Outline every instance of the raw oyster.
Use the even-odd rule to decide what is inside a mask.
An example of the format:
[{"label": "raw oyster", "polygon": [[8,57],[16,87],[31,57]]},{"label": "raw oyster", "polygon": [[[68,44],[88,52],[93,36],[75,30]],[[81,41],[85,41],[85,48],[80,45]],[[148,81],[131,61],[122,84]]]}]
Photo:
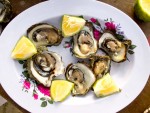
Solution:
[{"label": "raw oyster", "polygon": [[27,60],[27,69],[31,78],[33,78],[39,82],[40,83],[47,87],[50,87],[52,79],[56,76],[63,74],[64,74],[65,68],[61,58],[58,54],[54,52],[44,51],[41,53],[39,53],[35,55],[30,59]]},{"label": "raw oyster", "polygon": [[93,32],[93,27],[92,23],[88,22],[86,22],[86,24],[82,30],[77,34],[73,36],[73,53],[76,57],[81,58],[88,58],[95,54],[97,51],[97,47],[98,49],[97,44],[97,42],[94,37]]},{"label": "raw oyster", "polygon": [[127,58],[127,50],[130,43],[131,45],[131,41],[130,40],[122,41],[117,40],[117,39],[113,33],[108,31],[106,31],[106,33],[105,31],[99,40],[99,48],[103,49],[110,57],[114,62],[119,62],[117,63],[125,61]]},{"label": "raw oyster", "polygon": [[102,56],[96,55],[90,58],[91,62],[91,66],[94,74],[95,74],[96,78],[98,79],[102,77],[107,73],[110,71],[111,63],[110,57],[108,56]]},{"label": "raw oyster", "polygon": [[59,45],[61,42],[63,38],[60,30],[59,30],[55,27],[49,24],[45,23],[41,23],[33,25],[29,28],[28,27],[27,34],[28,38],[33,42],[36,47],[42,46],[46,46]]},{"label": "raw oyster", "polygon": [[72,64],[68,65],[67,69],[66,70],[66,79],[74,83],[75,85],[75,86],[72,92],[72,95],[83,95],[87,93],[95,81],[96,80],[95,76],[91,70],[85,65],[81,63],[75,63],[77,64]]},{"label": "raw oyster", "polygon": [[9,1],[7,0],[0,0],[0,24],[2,22],[6,23],[4,22],[7,22],[11,19],[12,15],[12,7]]}]

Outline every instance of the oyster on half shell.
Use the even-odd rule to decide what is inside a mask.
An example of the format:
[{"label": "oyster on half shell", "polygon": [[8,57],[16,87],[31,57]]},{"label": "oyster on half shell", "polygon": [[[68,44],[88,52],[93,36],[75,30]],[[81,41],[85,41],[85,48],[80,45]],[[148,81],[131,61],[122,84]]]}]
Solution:
[{"label": "oyster on half shell", "polygon": [[74,88],[72,92],[72,95],[85,95],[89,90],[95,81],[96,80],[95,76],[91,70],[85,65],[81,63],[75,63],[77,64],[72,64],[68,65],[67,69],[66,70],[66,79],[74,83],[75,84]]},{"label": "oyster on half shell", "polygon": [[93,26],[91,22],[86,22],[86,23],[83,29],[77,34],[73,36],[73,49],[72,51],[75,56],[79,58],[88,58],[95,54],[97,51],[97,42],[94,37],[93,32]]},{"label": "oyster on half shell", "polygon": [[56,76],[63,74],[64,74],[65,70],[65,69],[64,65],[60,56],[56,53],[54,52],[44,51],[41,53],[39,53],[35,55],[30,59],[27,60],[27,69],[30,76],[30,77],[34,79],[40,83],[47,87],[50,87],[52,79]]},{"label": "oyster on half shell", "polygon": [[0,24],[2,22],[6,23],[4,22],[7,22],[11,19],[12,15],[12,7],[9,1],[7,0],[0,0]]},{"label": "oyster on half shell", "polygon": [[99,43],[99,48],[105,51],[110,57],[114,62],[119,62],[117,63],[125,61],[127,58],[127,52],[128,48],[131,43],[131,42],[130,40],[122,41],[117,40],[117,39],[113,33],[108,31],[106,31],[106,33],[105,31],[99,40],[99,41],[98,45]]},{"label": "oyster on half shell", "polygon": [[29,28],[28,27],[27,34],[28,38],[33,42],[36,47],[42,46],[46,46],[59,45],[61,42],[63,38],[60,30],[53,26],[47,23],[40,23],[33,25]]},{"label": "oyster on half shell", "polygon": [[104,56],[96,55],[90,58],[91,64],[92,69],[94,74],[95,74],[96,79],[98,79],[102,77],[107,73],[110,71],[111,64],[111,60],[109,56]]}]

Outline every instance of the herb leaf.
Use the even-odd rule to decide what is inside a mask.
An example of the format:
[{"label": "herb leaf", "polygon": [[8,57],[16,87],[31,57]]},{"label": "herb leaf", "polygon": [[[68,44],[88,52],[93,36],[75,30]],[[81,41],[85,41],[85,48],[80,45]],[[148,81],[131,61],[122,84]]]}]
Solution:
[{"label": "herb leaf", "polygon": [[52,100],[48,100],[49,103],[52,104],[53,104],[53,101]]},{"label": "herb leaf", "polygon": [[136,48],[136,45],[132,45],[128,47],[130,48],[128,49],[130,49],[132,50]]},{"label": "herb leaf", "polygon": [[41,107],[46,107],[47,105],[47,101],[43,101],[41,104]]}]

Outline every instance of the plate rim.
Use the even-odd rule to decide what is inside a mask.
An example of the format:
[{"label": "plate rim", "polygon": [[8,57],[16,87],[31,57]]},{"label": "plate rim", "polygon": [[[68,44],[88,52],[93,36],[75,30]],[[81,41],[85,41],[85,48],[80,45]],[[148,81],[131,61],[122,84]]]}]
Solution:
[{"label": "plate rim", "polygon": [[[108,4],[104,3],[100,1],[91,1],[93,2],[97,2],[108,6],[120,12],[129,18],[130,18],[130,19],[138,28],[141,32],[142,34],[145,38],[146,40],[146,36],[145,35],[139,26],[133,21],[131,17],[130,17],[126,14],[120,10]],[[46,4],[46,2],[50,2],[54,0],[49,0],[51,1],[45,1],[37,4],[25,10],[19,14],[10,22],[9,23],[6,27],[10,25],[9,24],[21,15],[25,14],[23,13],[26,12],[30,11],[33,7],[37,7],[37,6],[42,4]],[[18,104],[16,105],[18,105],[25,109],[23,106],[22,106],[17,102],[15,102],[17,101],[13,99],[11,95],[9,95],[4,87],[6,86],[3,84],[1,84],[3,88],[5,91],[14,102]],[[144,86],[135,98],[131,101],[125,106],[124,107],[119,109],[118,111],[119,111],[124,108],[132,102],[141,92],[144,88],[148,80],[147,78],[147,80],[143,86]],[[150,48],[149,50],[149,56],[150,54]],[[55,1],[56,3],[58,0],[56,0]],[[0,83],[4,83],[2,82],[0,81]],[[145,45],[148,45],[148,41],[147,44]],[[0,38],[2,36],[1,34]],[[26,110],[28,110],[27,108]],[[3,32],[2,33],[3,35]]]}]

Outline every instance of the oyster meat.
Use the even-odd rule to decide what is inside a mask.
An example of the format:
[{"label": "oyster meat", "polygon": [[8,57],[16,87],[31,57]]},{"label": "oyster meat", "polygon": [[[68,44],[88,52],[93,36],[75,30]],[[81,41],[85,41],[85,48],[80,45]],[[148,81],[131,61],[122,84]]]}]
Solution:
[{"label": "oyster meat", "polygon": [[7,0],[0,0],[0,23],[3,22],[7,22],[11,19],[12,15],[12,7],[9,1]]},{"label": "oyster meat", "polygon": [[27,34],[28,38],[33,42],[36,47],[42,46],[46,46],[59,45],[61,42],[63,38],[60,30],[59,30],[55,27],[49,24],[45,23],[41,23],[33,25],[29,28],[28,27]]},{"label": "oyster meat", "polygon": [[93,26],[91,22],[86,22],[86,23],[83,29],[77,34],[73,36],[73,53],[76,57],[81,58],[88,58],[95,54],[97,51],[97,42],[94,37],[93,32]]},{"label": "oyster meat", "polygon": [[61,58],[58,54],[54,52],[44,51],[41,53],[39,53],[35,55],[30,59],[27,60],[27,69],[29,74],[31,78],[33,78],[40,83],[47,87],[50,87],[52,79],[56,76],[63,74],[64,74],[65,68]]},{"label": "oyster meat", "polygon": [[95,76],[91,70],[85,65],[81,63],[75,63],[77,64],[72,64],[68,65],[67,69],[66,70],[66,79],[74,83],[75,85],[73,91],[72,90],[72,95],[83,95],[87,93],[95,81],[96,80]]},{"label": "oyster meat", "polygon": [[130,40],[122,41],[117,40],[117,39],[113,33],[108,31],[106,33],[105,31],[99,40],[99,48],[100,48],[106,52],[114,62],[119,62],[117,63],[125,61],[127,58],[127,50],[129,45],[127,45],[131,43],[131,42]]},{"label": "oyster meat", "polygon": [[110,57],[108,56],[102,56],[96,55],[90,58],[91,62],[91,66],[94,74],[95,74],[96,78],[98,79],[102,77],[110,71],[111,63]]}]

